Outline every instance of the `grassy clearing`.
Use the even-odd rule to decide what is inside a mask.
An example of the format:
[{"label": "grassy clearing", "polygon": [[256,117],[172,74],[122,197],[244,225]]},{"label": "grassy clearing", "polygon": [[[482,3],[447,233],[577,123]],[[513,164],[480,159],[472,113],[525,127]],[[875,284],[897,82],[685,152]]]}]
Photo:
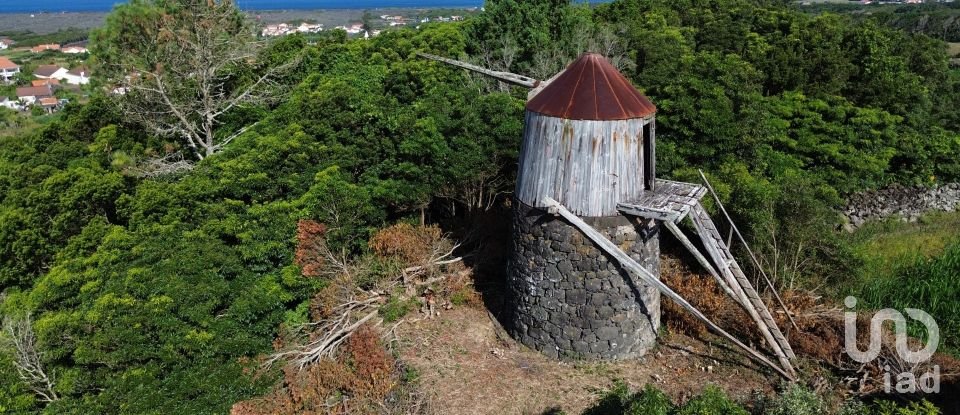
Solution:
[{"label": "grassy clearing", "polygon": [[[960,273],[960,241],[952,244],[940,255],[931,259],[922,258],[899,267],[894,275],[887,278],[870,280],[859,293],[865,301],[865,305],[869,308],[875,309],[891,307],[897,309],[916,308],[927,311],[939,324],[941,345],[945,347],[941,350],[956,355],[960,348],[960,304],[957,300],[960,296],[960,281],[957,277]],[[926,331],[921,324],[910,324],[911,335],[921,338],[926,337]]]},{"label": "grassy clearing", "polygon": [[[862,306],[870,309],[893,308],[901,310],[908,308],[918,308],[931,314],[940,326],[943,350],[956,356],[960,348],[960,306],[956,300],[960,295],[960,235],[960,212],[943,212],[924,216],[919,223],[909,224],[897,221],[888,221],[868,224],[851,236],[853,243],[864,262],[860,275],[850,283],[848,292],[862,299]],[[918,323],[910,326],[911,335],[923,338],[926,333]]]},{"label": "grassy clearing", "polygon": [[864,260],[863,275],[866,279],[889,276],[896,271],[899,266],[916,262],[919,258],[930,258],[942,254],[945,248],[952,242],[960,240],[960,235],[957,230],[960,229],[960,212],[938,212],[924,215],[918,223],[905,223],[895,220],[871,223],[867,224],[851,236],[853,244]]},{"label": "grassy clearing", "polygon": [[950,56],[955,57],[960,57],[960,42],[956,42],[954,43],[948,43],[948,52]]}]

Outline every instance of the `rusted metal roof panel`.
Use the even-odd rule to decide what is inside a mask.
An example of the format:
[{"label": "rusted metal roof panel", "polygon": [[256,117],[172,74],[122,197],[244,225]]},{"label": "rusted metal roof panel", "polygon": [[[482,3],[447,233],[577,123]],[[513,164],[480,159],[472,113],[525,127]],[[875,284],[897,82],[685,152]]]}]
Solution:
[{"label": "rusted metal roof panel", "polygon": [[566,71],[528,102],[527,110],[555,117],[576,120],[618,120],[649,117],[656,112],[656,107],[644,96],[615,68],[601,54],[587,53],[571,64]]}]

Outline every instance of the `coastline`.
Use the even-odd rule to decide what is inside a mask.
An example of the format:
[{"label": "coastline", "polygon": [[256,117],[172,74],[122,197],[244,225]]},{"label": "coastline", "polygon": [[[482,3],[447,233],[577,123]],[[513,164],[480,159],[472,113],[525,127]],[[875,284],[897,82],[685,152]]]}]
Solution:
[{"label": "coastline", "polygon": [[[261,23],[279,23],[294,20],[306,20],[322,24],[327,27],[331,27],[360,21],[365,11],[377,12],[374,14],[404,14],[430,10],[470,10],[470,7],[413,7],[405,8],[395,7],[393,8],[346,9],[293,9],[271,10],[245,10],[244,12]],[[46,34],[69,28],[92,29],[102,25],[109,11],[94,12],[19,13],[0,13],[0,32],[5,33],[29,31],[38,34]]]}]

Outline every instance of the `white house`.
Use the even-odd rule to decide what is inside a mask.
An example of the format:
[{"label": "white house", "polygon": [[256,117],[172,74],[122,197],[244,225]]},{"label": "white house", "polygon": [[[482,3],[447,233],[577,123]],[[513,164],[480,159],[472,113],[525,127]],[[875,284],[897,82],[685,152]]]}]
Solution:
[{"label": "white house", "polygon": [[261,35],[265,37],[282,36],[291,33],[294,29],[285,23],[281,23],[274,25],[268,25],[262,30]]},{"label": "white house", "polygon": [[57,65],[40,65],[35,69],[33,74],[36,78],[41,79],[62,79],[68,72],[68,70],[64,68]]},{"label": "white house", "polygon": [[50,85],[40,86],[20,87],[16,89],[18,99],[22,104],[27,105],[33,104],[42,98],[53,97],[53,91]]},{"label": "white house", "polygon": [[310,24],[303,22],[297,27],[296,31],[302,33],[318,33],[323,30],[323,26],[319,24]]},{"label": "white house", "polygon": [[91,74],[89,68],[82,66],[73,69],[69,71],[60,78],[59,79],[70,84],[78,85],[82,85],[90,83],[90,76]]},{"label": "white house", "polygon": [[0,82],[8,83],[12,82],[14,77],[20,72],[20,67],[9,59],[5,57],[0,57]]},{"label": "white house", "polygon": [[62,52],[68,54],[76,54],[87,53],[88,51],[85,47],[79,46],[70,46],[62,49]]}]

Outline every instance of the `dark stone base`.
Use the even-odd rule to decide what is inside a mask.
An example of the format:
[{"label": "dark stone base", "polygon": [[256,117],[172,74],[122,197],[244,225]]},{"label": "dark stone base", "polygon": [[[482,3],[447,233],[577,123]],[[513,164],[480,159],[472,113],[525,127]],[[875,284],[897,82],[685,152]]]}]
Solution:
[{"label": "dark stone base", "polygon": [[[660,313],[660,294],[655,288],[642,284],[621,268],[612,257],[603,252],[576,228],[563,219],[516,201],[513,215],[513,251],[508,267],[508,282],[509,286],[507,328],[516,340],[551,357],[562,359],[624,359],[642,356],[655,345]],[[618,217],[584,218],[586,222],[611,239],[635,260],[655,275],[659,276],[659,226],[656,222]]]}]

